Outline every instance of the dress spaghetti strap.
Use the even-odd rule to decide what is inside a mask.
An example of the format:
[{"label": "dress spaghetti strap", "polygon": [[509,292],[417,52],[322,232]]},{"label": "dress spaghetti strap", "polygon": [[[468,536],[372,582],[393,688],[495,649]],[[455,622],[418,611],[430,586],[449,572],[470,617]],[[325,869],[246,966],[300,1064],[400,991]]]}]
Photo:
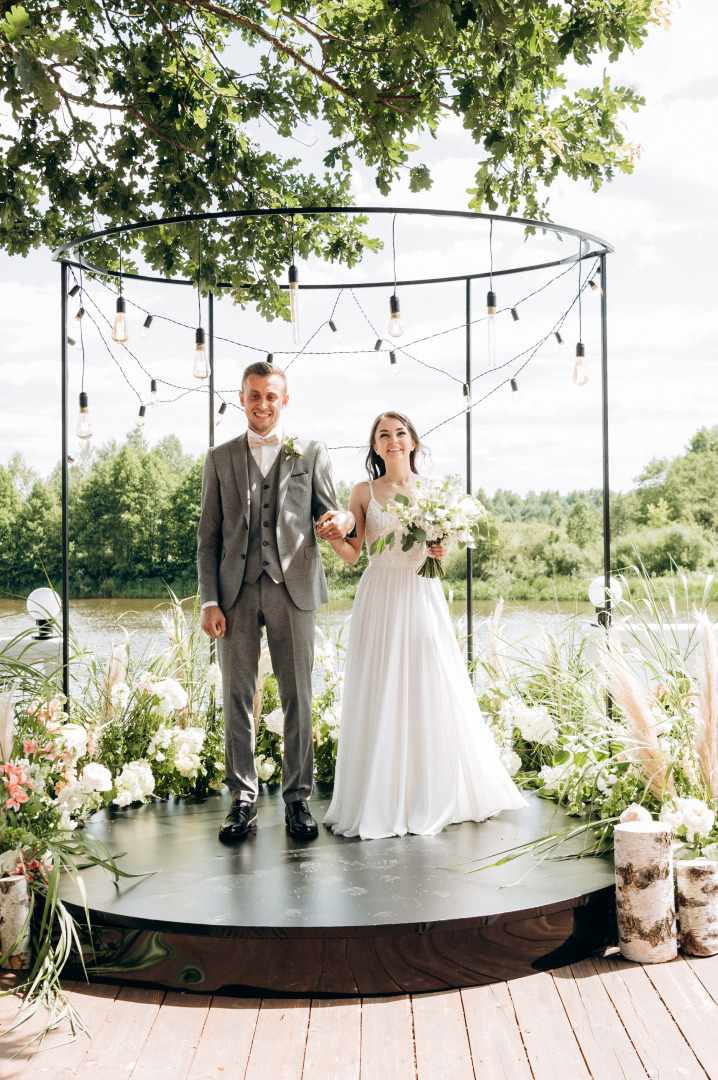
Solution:
[{"label": "dress spaghetti strap", "polygon": [[371,479],[369,479],[368,484],[369,482],[370,494],[370,499],[374,499],[373,490],[373,483]]}]

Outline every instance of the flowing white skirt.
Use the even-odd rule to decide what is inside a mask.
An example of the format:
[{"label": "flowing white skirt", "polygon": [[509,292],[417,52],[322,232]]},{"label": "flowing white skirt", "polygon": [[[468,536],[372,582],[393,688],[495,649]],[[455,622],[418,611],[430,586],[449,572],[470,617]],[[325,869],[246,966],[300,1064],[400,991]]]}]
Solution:
[{"label": "flowing white skirt", "polygon": [[505,809],[516,809],[528,805],[500,761],[495,741],[484,722],[457,643],[440,581],[417,576],[416,568],[370,563],[358,586],[350,624],[334,794],[324,822],[336,833],[368,839],[409,834],[436,834],[448,824],[466,820],[481,821]]}]

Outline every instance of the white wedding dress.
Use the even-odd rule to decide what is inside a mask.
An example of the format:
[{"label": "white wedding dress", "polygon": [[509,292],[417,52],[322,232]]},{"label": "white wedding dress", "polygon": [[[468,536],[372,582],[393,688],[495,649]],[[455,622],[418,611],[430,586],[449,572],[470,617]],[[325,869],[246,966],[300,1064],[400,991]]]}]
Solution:
[{"label": "white wedding dress", "polygon": [[448,824],[468,820],[481,821],[505,809],[516,809],[528,805],[499,759],[495,740],[484,722],[457,643],[440,581],[418,576],[417,571],[426,557],[425,545],[403,553],[397,519],[374,499],[372,490],[366,516],[366,546],[396,528],[396,543],[371,557],[359,584],[352,612],[344,676],[344,688],[334,793],[324,823],[336,833],[370,839],[407,834],[436,834]]}]

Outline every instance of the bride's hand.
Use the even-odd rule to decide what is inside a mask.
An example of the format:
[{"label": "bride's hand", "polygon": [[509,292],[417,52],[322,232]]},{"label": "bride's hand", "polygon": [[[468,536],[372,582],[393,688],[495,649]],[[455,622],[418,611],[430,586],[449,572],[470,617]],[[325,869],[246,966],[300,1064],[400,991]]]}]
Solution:
[{"label": "bride's hand", "polygon": [[439,544],[428,546],[427,550],[430,557],[440,560],[443,560],[449,553],[449,548]]}]

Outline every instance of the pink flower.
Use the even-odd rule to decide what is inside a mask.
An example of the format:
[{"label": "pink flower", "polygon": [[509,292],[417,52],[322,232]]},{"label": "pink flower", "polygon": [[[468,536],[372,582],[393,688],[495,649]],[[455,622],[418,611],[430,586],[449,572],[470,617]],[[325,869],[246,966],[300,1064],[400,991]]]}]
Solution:
[{"label": "pink flower", "polygon": [[16,811],[20,809],[20,805],[28,801],[28,795],[24,792],[21,791],[14,794],[11,793],[11,797],[6,802],[6,809],[10,809]]},{"label": "pink flower", "polygon": [[34,754],[38,753],[38,745],[36,740],[32,739],[23,739],[23,752],[27,755]]}]

